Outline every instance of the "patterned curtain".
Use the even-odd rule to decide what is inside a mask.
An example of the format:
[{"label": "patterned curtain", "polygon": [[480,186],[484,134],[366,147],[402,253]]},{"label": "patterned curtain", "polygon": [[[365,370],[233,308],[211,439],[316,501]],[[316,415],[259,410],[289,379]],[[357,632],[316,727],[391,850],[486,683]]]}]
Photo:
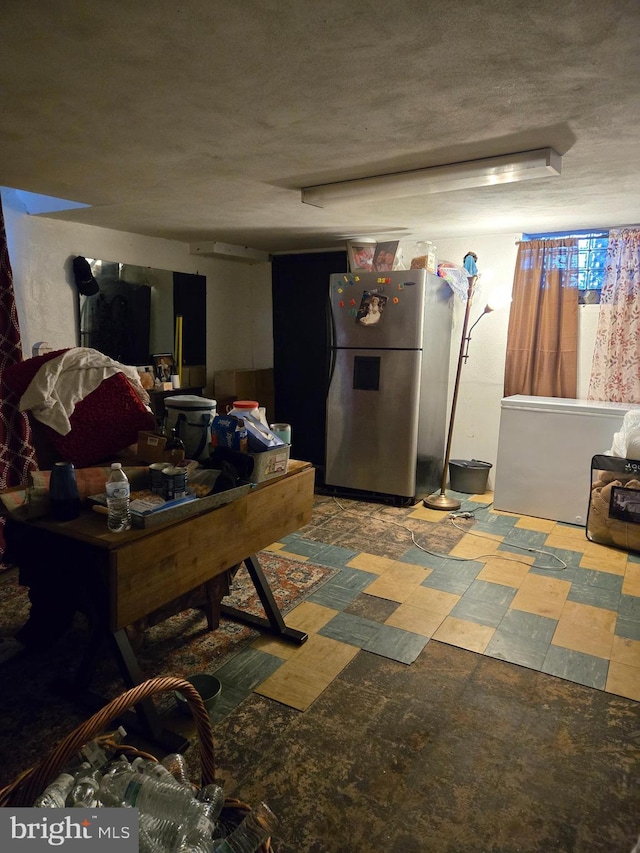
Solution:
[{"label": "patterned curtain", "polygon": [[594,400],[631,403],[640,403],[640,229],[612,229],[609,233],[606,267],[601,295],[597,330],[591,370],[588,398]]},{"label": "patterned curtain", "polygon": [[[34,450],[31,445],[31,435],[28,420],[25,414],[18,411],[15,400],[5,386],[3,379],[4,370],[22,359],[21,341],[14,294],[12,273],[9,258],[1,202],[0,200],[0,439],[1,443],[0,456],[0,489],[25,483],[29,471],[37,467]],[[3,523],[0,518],[0,555],[4,553]]]},{"label": "patterned curtain", "polygon": [[578,281],[578,257],[577,240],[570,238],[525,241],[520,244],[516,264],[507,339],[504,396],[523,395],[575,398],[577,393]]}]

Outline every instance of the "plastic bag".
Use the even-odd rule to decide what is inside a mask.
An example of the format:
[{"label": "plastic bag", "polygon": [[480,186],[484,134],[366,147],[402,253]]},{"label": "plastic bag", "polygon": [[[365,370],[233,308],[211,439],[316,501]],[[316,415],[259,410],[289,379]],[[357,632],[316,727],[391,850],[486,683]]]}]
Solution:
[{"label": "plastic bag", "polygon": [[626,412],[624,416],[622,426],[620,431],[614,434],[611,452],[613,456],[636,460],[640,460],[640,409]]}]

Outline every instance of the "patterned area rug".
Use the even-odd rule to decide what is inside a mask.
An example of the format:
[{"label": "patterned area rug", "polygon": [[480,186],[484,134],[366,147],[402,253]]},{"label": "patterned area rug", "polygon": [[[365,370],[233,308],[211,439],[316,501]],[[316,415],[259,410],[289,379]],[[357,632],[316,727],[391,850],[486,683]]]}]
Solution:
[{"label": "patterned area rug", "polygon": [[[58,642],[36,654],[24,652],[0,663],[0,675],[3,687],[0,697],[0,754],[3,758],[0,774],[0,788],[39,760],[90,714],[61,696],[54,686],[55,679],[67,677],[74,672],[87,639],[87,624],[81,616],[77,616],[73,626]],[[147,630],[136,656],[147,676],[172,675],[183,676],[198,672],[213,672],[260,635],[258,631],[223,617],[219,629],[212,632],[207,629],[206,617],[202,611],[193,609],[182,612]],[[287,613],[333,576],[338,570],[261,551],[258,558],[282,614]],[[16,571],[0,574],[0,635],[10,637],[25,621],[30,611],[26,588],[18,586]],[[264,612],[246,568],[242,565],[234,579],[231,595],[223,600],[226,604],[264,616]],[[111,656],[104,656],[90,687],[107,698],[119,695],[125,688]],[[157,704],[161,713],[165,705],[174,704],[172,697],[159,696]]]}]

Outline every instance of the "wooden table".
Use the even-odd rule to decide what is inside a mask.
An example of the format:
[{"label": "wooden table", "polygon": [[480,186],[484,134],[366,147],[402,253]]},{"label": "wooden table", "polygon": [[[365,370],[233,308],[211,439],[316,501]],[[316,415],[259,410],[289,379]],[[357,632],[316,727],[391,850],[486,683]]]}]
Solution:
[{"label": "wooden table", "polygon": [[[56,522],[48,517],[28,522],[29,537],[42,537],[44,547],[69,548],[75,562],[82,561],[82,591],[93,628],[86,650],[71,686],[75,695],[87,693],[97,658],[106,640],[114,655],[127,688],[146,680],[134,653],[126,628],[200,587],[207,595],[209,628],[217,627],[220,612],[296,643],[303,643],[308,635],[286,626],[256,557],[257,552],[310,521],[313,506],[314,470],[309,463],[290,460],[287,473],[263,483],[229,504],[153,528],[114,533],[108,532],[105,516],[86,510],[74,521]],[[242,562],[246,565],[267,615],[265,619],[221,605],[221,599],[229,590],[229,572]],[[145,735],[173,750],[184,748],[187,742],[176,743],[173,732],[163,732],[151,700],[135,708]]]}]

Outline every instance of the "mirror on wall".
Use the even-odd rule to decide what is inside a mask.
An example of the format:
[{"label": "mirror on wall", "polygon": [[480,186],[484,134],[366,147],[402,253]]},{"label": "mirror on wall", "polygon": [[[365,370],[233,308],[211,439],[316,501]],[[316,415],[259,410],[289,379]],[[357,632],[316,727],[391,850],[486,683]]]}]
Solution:
[{"label": "mirror on wall", "polygon": [[89,296],[79,294],[79,345],[93,348],[124,364],[137,365],[150,365],[153,353],[174,353],[176,317],[182,316],[182,353],[184,366],[206,364],[206,276],[180,273],[96,259],[87,258],[92,273],[98,285],[98,292]]}]

